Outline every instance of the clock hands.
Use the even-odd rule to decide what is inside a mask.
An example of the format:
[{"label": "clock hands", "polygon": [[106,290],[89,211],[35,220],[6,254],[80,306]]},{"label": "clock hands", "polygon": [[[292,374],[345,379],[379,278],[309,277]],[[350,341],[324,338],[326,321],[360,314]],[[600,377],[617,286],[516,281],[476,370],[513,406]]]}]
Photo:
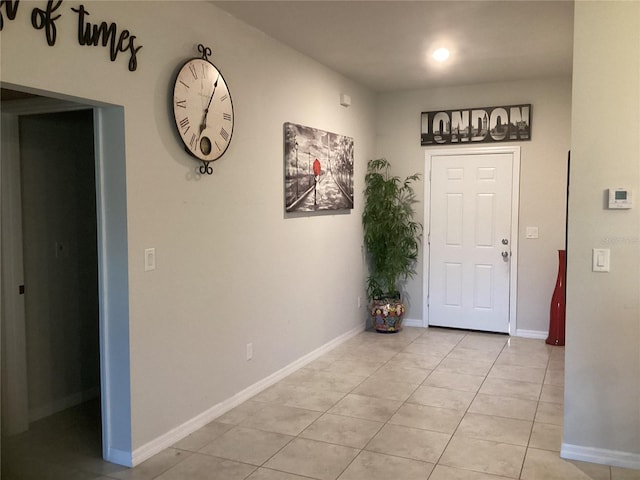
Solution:
[{"label": "clock hands", "polygon": [[215,93],[218,83],[220,77],[220,73],[219,72],[215,82],[214,83],[213,90],[206,108],[204,112],[202,123],[200,126],[200,135],[205,130],[207,117],[211,103]]},{"label": "clock hands", "polygon": [[199,133],[199,141],[200,149],[204,155],[208,155],[211,153],[212,145],[210,138],[207,136],[202,136],[202,133],[205,131],[206,127],[207,118],[210,106],[216,90],[220,76],[220,72],[218,75],[214,83],[212,92],[209,99],[207,106],[204,111],[202,122],[200,126]]}]

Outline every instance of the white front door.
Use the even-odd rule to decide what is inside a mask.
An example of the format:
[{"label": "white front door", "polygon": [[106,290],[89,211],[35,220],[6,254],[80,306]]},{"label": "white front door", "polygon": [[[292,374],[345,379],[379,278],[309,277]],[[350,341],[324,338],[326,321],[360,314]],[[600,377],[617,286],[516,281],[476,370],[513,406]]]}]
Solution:
[{"label": "white front door", "polygon": [[517,214],[517,192],[514,193],[514,173],[519,171],[519,149],[514,147],[465,150],[457,149],[427,153],[427,161],[431,171],[428,249],[429,253],[428,302],[428,325],[508,333],[510,329],[512,275],[515,280],[513,255],[517,238],[514,219]]}]

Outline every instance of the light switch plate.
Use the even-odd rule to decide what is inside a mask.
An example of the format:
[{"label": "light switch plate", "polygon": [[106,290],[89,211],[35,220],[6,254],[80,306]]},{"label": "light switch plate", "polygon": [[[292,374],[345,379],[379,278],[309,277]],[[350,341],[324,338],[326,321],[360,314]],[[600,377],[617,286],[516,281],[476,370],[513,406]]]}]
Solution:
[{"label": "light switch plate", "polygon": [[145,253],[144,268],[145,272],[155,270],[156,266],[156,263],[155,248],[147,248],[146,250],[145,248]]},{"label": "light switch plate", "polygon": [[592,267],[593,272],[610,272],[610,249],[603,249],[593,248]]}]

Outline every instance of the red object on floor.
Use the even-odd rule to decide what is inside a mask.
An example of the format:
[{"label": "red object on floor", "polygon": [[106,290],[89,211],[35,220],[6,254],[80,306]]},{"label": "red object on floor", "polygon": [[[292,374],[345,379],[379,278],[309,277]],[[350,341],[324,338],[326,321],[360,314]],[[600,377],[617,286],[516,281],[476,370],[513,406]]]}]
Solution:
[{"label": "red object on floor", "polygon": [[558,250],[559,264],[558,273],[555,288],[552,295],[550,310],[550,319],[549,334],[546,343],[552,345],[561,346],[565,346],[565,314],[566,310],[565,299],[566,285],[565,287],[566,275],[566,250]]}]

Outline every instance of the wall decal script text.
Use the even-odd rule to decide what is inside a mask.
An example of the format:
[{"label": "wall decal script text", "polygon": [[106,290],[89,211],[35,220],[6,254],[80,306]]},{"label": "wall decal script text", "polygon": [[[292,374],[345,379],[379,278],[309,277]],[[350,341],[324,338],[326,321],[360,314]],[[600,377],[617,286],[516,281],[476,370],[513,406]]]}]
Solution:
[{"label": "wall decal script text", "polygon": [[[104,22],[97,24],[90,23],[87,18],[90,14],[83,4],[76,8],[71,7],[71,11],[78,13],[78,27],[77,36],[79,45],[86,46],[96,46],[109,47],[111,62],[115,61],[119,53],[129,52],[128,70],[133,71],[137,70],[137,53],[143,47],[136,44],[136,36],[131,34],[129,30],[122,30],[118,34],[118,28],[115,22],[110,23]],[[33,8],[31,12],[31,24],[35,30],[44,30],[47,43],[50,47],[55,45],[57,33],[56,22],[63,14],[55,14],[61,6],[64,0],[48,0],[45,9]],[[12,21],[17,17],[20,0],[0,0],[0,32],[4,27],[4,19]]]}]

